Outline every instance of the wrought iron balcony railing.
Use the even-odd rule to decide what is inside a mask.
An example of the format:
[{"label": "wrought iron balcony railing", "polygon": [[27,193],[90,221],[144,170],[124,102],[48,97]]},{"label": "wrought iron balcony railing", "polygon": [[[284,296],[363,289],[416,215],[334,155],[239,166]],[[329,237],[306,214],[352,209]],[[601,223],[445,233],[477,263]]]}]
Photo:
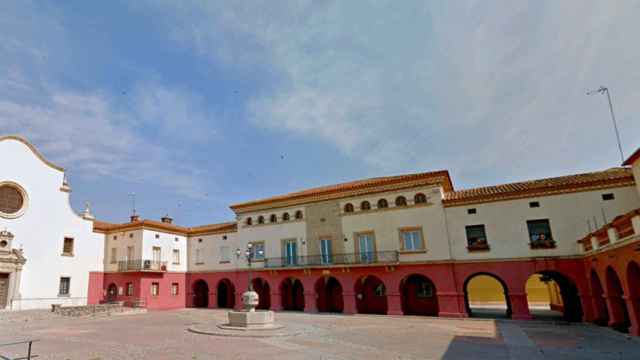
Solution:
[{"label": "wrought iron balcony railing", "polygon": [[276,258],[266,258],[264,262],[264,268],[271,268],[298,267],[322,266],[343,265],[374,264],[397,263],[399,258],[397,251],[383,251],[379,252],[366,252],[358,253],[332,254],[305,256],[295,256]]},{"label": "wrought iron balcony railing", "polygon": [[141,271],[152,272],[163,272],[167,270],[167,261],[139,260],[124,260],[118,262],[118,271],[121,272]]}]

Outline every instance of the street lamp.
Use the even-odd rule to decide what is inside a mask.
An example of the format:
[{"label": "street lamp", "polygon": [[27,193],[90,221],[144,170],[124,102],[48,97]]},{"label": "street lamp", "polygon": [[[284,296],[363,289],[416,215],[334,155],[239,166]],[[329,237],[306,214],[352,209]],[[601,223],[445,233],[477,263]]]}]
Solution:
[{"label": "street lamp", "polygon": [[593,95],[597,93],[602,94],[606,94],[607,96],[610,112],[616,136],[618,146],[622,162],[626,161],[625,160],[621,144],[620,137],[616,121],[609,89],[605,86],[601,86],[597,89],[593,90],[586,93],[588,95]]},{"label": "street lamp", "polygon": [[[265,252],[261,249],[256,252],[251,250],[253,249],[253,243],[248,243],[246,248],[244,252],[244,256],[249,268],[248,273],[248,291],[254,292],[251,275],[251,266],[252,262],[256,256],[262,257]],[[238,247],[236,250],[236,257],[239,258],[242,254],[242,250]]]}]

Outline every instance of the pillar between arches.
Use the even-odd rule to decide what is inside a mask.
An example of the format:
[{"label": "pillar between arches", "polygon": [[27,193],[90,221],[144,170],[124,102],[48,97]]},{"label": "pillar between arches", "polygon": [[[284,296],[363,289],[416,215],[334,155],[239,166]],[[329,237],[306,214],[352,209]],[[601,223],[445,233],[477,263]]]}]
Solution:
[{"label": "pillar between arches", "polygon": [[533,318],[529,311],[527,297],[526,293],[509,293],[509,298],[511,306],[511,315],[512,319],[517,320],[530,320]]},{"label": "pillar between arches", "polygon": [[279,311],[283,310],[282,303],[282,298],[281,293],[277,292],[277,293],[272,292],[270,295],[271,296],[271,300],[270,302],[271,306],[271,310],[275,311]]},{"label": "pillar between arches", "polygon": [[605,298],[608,311],[609,315],[609,321],[607,325],[610,327],[615,327],[624,323],[624,309],[621,307],[626,305],[625,301],[619,296],[612,296],[605,294],[604,298]]},{"label": "pillar between arches", "polygon": [[640,336],[640,298],[634,298],[626,297],[625,300],[629,315],[631,323],[629,330],[629,334],[636,336]]},{"label": "pillar between arches", "polygon": [[305,291],[304,293],[305,305],[304,312],[314,313],[318,313],[317,304],[317,295],[313,292]]},{"label": "pillar between arches", "polygon": [[402,298],[400,293],[387,293],[387,315],[403,315],[402,306]]},{"label": "pillar between arches", "polygon": [[357,313],[356,299],[356,295],[354,292],[350,291],[351,292],[343,292],[343,307],[344,305],[343,312],[346,314],[353,314]]},{"label": "pillar between arches", "polygon": [[438,297],[438,307],[439,309],[438,316],[443,317],[447,317],[464,318],[469,316],[466,310],[464,298],[464,294],[456,292],[444,292],[440,291],[442,292],[437,292],[436,296]]},{"label": "pillar between arches", "polygon": [[595,309],[595,300],[593,296],[585,294],[578,294],[581,303],[583,315],[582,316],[582,322],[592,322],[596,320],[598,315]]},{"label": "pillar between arches", "polygon": [[209,297],[208,302],[208,308],[216,308],[218,307],[217,300],[217,293],[215,292],[209,292],[208,297]]}]

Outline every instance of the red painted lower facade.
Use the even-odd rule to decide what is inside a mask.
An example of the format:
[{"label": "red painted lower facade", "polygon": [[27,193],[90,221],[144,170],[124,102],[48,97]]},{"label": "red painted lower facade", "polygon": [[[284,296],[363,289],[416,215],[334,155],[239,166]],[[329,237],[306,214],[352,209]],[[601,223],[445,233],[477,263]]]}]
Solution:
[{"label": "red painted lower facade", "polygon": [[[525,285],[531,274],[542,274],[555,281],[560,287],[564,305],[564,318],[570,321],[594,322],[618,328],[627,328],[630,333],[640,336],[640,241],[583,258],[557,258],[501,261],[459,262],[432,264],[404,264],[373,266],[267,270],[191,273],[91,273],[89,302],[94,303],[107,300],[131,301],[141,298],[148,309],[169,309],[187,307],[226,308],[241,308],[240,298],[251,277],[254,289],[261,295],[259,308],[275,310],[301,310],[308,312],[370,313],[396,315],[406,314],[451,317],[474,316],[468,304],[467,285],[472,278],[480,274],[492,276],[502,283],[508,308],[507,315],[514,319],[532,319],[527,300]],[[157,284],[158,295],[151,294],[153,283]],[[178,287],[178,294],[170,293],[175,283]],[[126,292],[133,283],[132,293]]]}]

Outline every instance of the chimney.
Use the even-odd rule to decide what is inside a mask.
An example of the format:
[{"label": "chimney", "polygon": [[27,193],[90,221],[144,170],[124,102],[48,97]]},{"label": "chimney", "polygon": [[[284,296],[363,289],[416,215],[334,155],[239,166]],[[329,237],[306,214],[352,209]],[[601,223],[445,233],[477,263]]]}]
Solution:
[{"label": "chimney", "polygon": [[164,216],[161,219],[162,223],[166,223],[171,224],[173,220],[168,214]]},{"label": "chimney", "polygon": [[132,223],[135,222],[139,221],[140,219],[139,215],[135,214],[134,214],[132,215],[131,215],[130,219]]}]

